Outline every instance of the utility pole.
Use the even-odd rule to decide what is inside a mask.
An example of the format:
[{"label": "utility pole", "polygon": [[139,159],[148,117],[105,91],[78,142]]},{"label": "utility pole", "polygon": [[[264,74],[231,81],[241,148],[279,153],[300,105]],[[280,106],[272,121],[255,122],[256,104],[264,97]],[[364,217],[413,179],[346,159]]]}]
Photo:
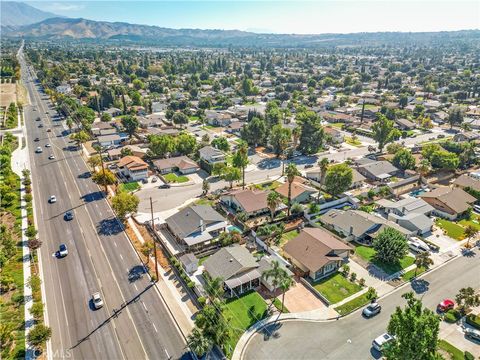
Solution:
[{"label": "utility pole", "polygon": [[105,168],[104,166],[102,154],[103,147],[101,145],[96,149],[99,154],[101,163],[103,178],[104,185],[105,189],[105,196],[108,197],[108,186],[106,180]]},{"label": "utility pole", "polygon": [[[155,264],[154,263],[155,268],[156,280],[157,282],[159,278],[158,275],[157,257],[156,242],[155,237],[153,235],[154,254],[154,258]],[[153,206],[152,197],[150,197],[151,214],[151,218],[152,228],[153,232],[155,232],[154,223],[153,210]]]}]

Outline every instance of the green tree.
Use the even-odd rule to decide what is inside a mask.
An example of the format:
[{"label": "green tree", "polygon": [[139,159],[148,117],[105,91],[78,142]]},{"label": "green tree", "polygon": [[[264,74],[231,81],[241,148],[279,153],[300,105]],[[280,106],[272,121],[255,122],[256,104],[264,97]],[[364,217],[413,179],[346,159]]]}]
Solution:
[{"label": "green tree", "polygon": [[204,179],[202,183],[202,189],[203,195],[206,195],[208,192],[210,188],[210,182],[209,184],[208,180]]},{"label": "green tree", "polygon": [[139,126],[139,122],[137,118],[134,116],[130,115],[126,115],[122,118],[121,122],[123,127],[128,134],[130,138],[132,138]]},{"label": "green tree", "polygon": [[217,162],[212,165],[211,171],[211,175],[214,176],[221,176],[224,172],[227,166],[227,164],[223,162]]},{"label": "green tree", "polygon": [[92,176],[92,180],[97,184],[105,187],[108,185],[112,185],[116,183],[117,181],[116,176],[108,169],[102,169],[102,170],[95,172]]},{"label": "green tree", "polygon": [[450,128],[453,128],[454,125],[461,125],[463,122],[464,116],[464,112],[462,108],[458,107],[453,107],[449,112],[447,120],[450,125]]},{"label": "green tree", "polygon": [[288,185],[288,211],[287,215],[290,216],[291,206],[291,190],[292,184],[296,176],[300,175],[299,171],[294,163],[289,163],[286,168],[285,173],[287,179]]},{"label": "green tree", "polygon": [[373,135],[374,140],[378,143],[378,147],[381,152],[386,144],[400,138],[401,134],[399,130],[394,127],[394,121],[390,120],[386,117],[384,115],[380,114],[375,122],[371,128]]},{"label": "green tree", "polygon": [[422,184],[425,177],[431,170],[431,165],[429,160],[427,159],[422,159],[417,167],[417,171],[419,174],[419,184]]},{"label": "green tree", "polygon": [[244,126],[241,131],[241,135],[242,139],[246,141],[249,144],[255,147],[259,145],[264,143],[266,138],[267,132],[267,126],[265,120],[261,118],[257,117],[253,117],[252,120],[245,125]]},{"label": "green tree", "polygon": [[213,141],[212,139],[211,145],[216,148],[225,152],[227,152],[230,150],[230,146],[227,139],[225,137],[221,136],[217,138],[216,137]]},{"label": "green tree", "polygon": [[279,124],[272,127],[270,132],[269,141],[273,149],[274,153],[278,156],[282,155],[285,151],[292,138],[291,130],[288,128],[284,128]]},{"label": "green tree", "polygon": [[465,244],[465,246],[468,250],[470,247],[470,241],[474,238],[476,237],[479,232],[479,229],[475,226],[468,224],[464,231],[464,235],[468,240],[467,239],[467,244]]},{"label": "green tree", "polygon": [[270,211],[271,215],[271,220],[273,223],[275,211],[282,202],[280,195],[277,192],[273,191],[267,195],[267,205]]},{"label": "green tree", "polygon": [[148,138],[149,143],[148,147],[150,151],[150,157],[160,157],[162,158],[171,153],[175,150],[175,141],[173,137],[169,135],[153,135]]},{"label": "green tree", "polygon": [[407,306],[403,309],[397,307],[395,311],[391,316],[388,328],[388,332],[396,337],[385,349],[382,353],[388,359],[423,360],[430,360],[439,359],[436,355],[439,331],[439,317],[431,310],[423,307],[421,300],[415,298],[413,292],[402,295],[407,301]]},{"label": "green tree", "polygon": [[50,328],[42,324],[37,324],[28,334],[27,339],[30,344],[35,347],[41,347],[44,343],[50,339],[52,332]]},{"label": "green tree", "polygon": [[101,165],[101,159],[100,155],[96,154],[98,155],[92,155],[87,161],[88,165],[94,168],[97,166]]},{"label": "green tree", "polygon": [[239,168],[230,166],[226,166],[223,170],[221,175],[222,179],[228,182],[231,189],[233,186],[233,182],[235,181],[239,181],[241,178],[241,172]]},{"label": "green tree", "polygon": [[102,112],[101,118],[100,118],[102,122],[110,122],[112,120],[112,116],[109,113],[105,112],[103,114]]},{"label": "green tree", "polygon": [[241,91],[242,95],[246,96],[250,96],[255,95],[258,93],[258,89],[254,86],[253,81],[250,79],[245,77],[242,81],[241,86]]},{"label": "green tree", "polygon": [[398,261],[407,255],[408,249],[408,245],[406,237],[401,233],[398,230],[388,227],[382,231],[373,242],[373,247],[376,251],[375,255],[376,259],[382,262],[389,264],[394,264],[400,262]]},{"label": "green tree", "polygon": [[458,304],[461,308],[463,313],[467,312],[471,307],[475,307],[479,305],[480,305],[480,295],[476,293],[475,288],[474,290],[471,286],[466,288],[461,288],[455,298]]},{"label": "green tree", "polygon": [[70,131],[71,131],[71,130],[73,127],[74,123],[71,117],[67,117],[66,122],[66,124]]},{"label": "green tree", "polygon": [[336,165],[329,166],[325,176],[325,187],[326,191],[334,197],[340,194],[349,189],[352,184],[353,178],[353,173],[351,168],[345,163],[335,164]]},{"label": "green tree", "polygon": [[417,254],[415,258],[415,266],[416,264],[415,273],[415,277],[417,274],[417,270],[420,268],[428,269],[432,264],[433,266],[433,261],[430,256],[430,252],[422,252],[418,254]]},{"label": "green tree", "polygon": [[394,156],[392,161],[393,165],[402,170],[404,170],[411,169],[411,170],[415,169],[415,159],[412,154],[410,150],[408,149],[403,148],[396,152]]},{"label": "green tree", "polygon": [[279,261],[273,260],[271,266],[271,267],[263,272],[261,276],[268,282],[271,278],[271,283],[274,289],[281,289],[282,293],[282,302],[281,300],[282,305],[280,314],[284,312],[284,299],[285,293],[290,287],[293,283],[293,281],[285,269],[281,267]]},{"label": "green tree", "polygon": [[133,213],[137,211],[139,202],[139,198],[135,195],[124,191],[119,191],[112,199],[112,207],[115,211],[118,217],[123,221],[128,213]]},{"label": "green tree", "polygon": [[239,144],[238,148],[236,152],[233,156],[232,161],[233,166],[242,170],[242,187],[244,190],[245,186],[245,169],[249,162],[248,157],[248,146],[245,142],[241,142],[243,143]]},{"label": "green tree", "polygon": [[177,112],[173,115],[172,120],[176,125],[180,125],[181,126],[188,123],[189,120],[187,115],[182,112]]},{"label": "green tree", "polygon": [[90,138],[89,134],[84,130],[82,130],[78,132],[70,135],[70,139],[74,141],[75,141],[77,147],[91,139]]},{"label": "green tree", "polygon": [[317,114],[312,111],[306,111],[298,114],[296,118],[300,125],[301,129],[299,139],[299,150],[306,154],[312,154],[317,153],[322,146],[324,141],[324,131],[321,125],[320,119]]},{"label": "green tree", "polygon": [[197,145],[196,138],[192,135],[191,134],[182,132],[183,133],[179,134],[175,140],[176,147],[176,151],[181,154],[183,155],[187,155],[193,153]]},{"label": "green tree", "polygon": [[187,338],[187,344],[190,348],[199,358],[209,352],[213,345],[211,339],[203,335],[202,331],[198,328],[194,328],[191,333]]},{"label": "green tree", "polygon": [[210,305],[207,305],[200,311],[195,319],[195,326],[202,331],[203,336],[207,338],[210,342],[219,346],[224,349],[231,337],[231,330],[221,310],[217,310],[217,307]]}]

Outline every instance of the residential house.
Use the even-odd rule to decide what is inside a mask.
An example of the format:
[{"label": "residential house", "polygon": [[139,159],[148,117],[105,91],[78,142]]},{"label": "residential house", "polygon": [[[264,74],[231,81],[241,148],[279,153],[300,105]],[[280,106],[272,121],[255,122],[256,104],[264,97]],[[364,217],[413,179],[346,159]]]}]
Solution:
[{"label": "residential house", "polygon": [[359,210],[340,210],[335,209],[330,210],[320,217],[320,221],[328,228],[342,235],[349,241],[355,241],[370,244],[374,238],[387,227],[393,228],[397,230],[407,237],[409,237],[415,233],[414,231],[406,229],[392,221],[391,221],[380,216],[376,216]]},{"label": "residential house", "polygon": [[[363,182],[367,179],[355,169],[352,169],[352,184],[350,188],[351,189],[359,188],[363,186],[365,183]],[[321,179],[321,172],[319,169],[315,170],[314,170],[306,172],[306,178],[315,181],[319,183]]]},{"label": "residential house", "polygon": [[[300,177],[297,175],[291,185],[291,199],[292,203],[302,203],[310,201],[310,197],[318,192],[317,190],[307,185],[307,180]],[[284,197],[288,198],[289,189],[289,185],[288,181],[287,181],[275,189],[275,191]]]},{"label": "residential house", "polygon": [[157,171],[161,174],[165,174],[177,171],[184,175],[193,173],[199,170],[199,165],[188,157],[186,156],[179,156],[170,158],[154,160],[153,164]]},{"label": "residential house", "polygon": [[71,93],[72,93],[72,89],[70,85],[66,84],[64,84],[56,87],[56,92],[61,93],[59,94],[67,95]]},{"label": "residential house", "polygon": [[231,297],[240,295],[250,290],[260,286],[261,274],[258,263],[250,252],[245,247],[235,244],[221,249],[211,256],[203,263],[205,270],[209,277],[213,279],[220,278],[222,281],[222,285],[226,296]]},{"label": "residential house", "polygon": [[97,143],[101,145],[99,146],[106,147],[111,146],[115,146],[119,145],[129,137],[127,136],[122,136],[122,134],[116,133],[115,134],[105,135],[101,135],[97,137]]},{"label": "residential house", "polygon": [[[220,199],[221,203],[228,207],[234,213],[244,212],[249,217],[254,217],[270,213],[267,202],[268,192],[264,191],[247,189],[239,189],[237,190],[233,190],[221,196]],[[280,204],[276,211],[278,211],[285,207],[285,204]]]},{"label": "residential house", "polygon": [[330,127],[326,126],[328,127],[324,127],[324,131],[326,135],[328,135],[331,139],[332,143],[336,144],[340,144],[344,142],[344,136],[342,132],[337,129]]},{"label": "residential house", "polygon": [[460,188],[464,190],[468,188],[476,191],[480,192],[480,178],[475,177],[470,174],[463,174],[454,181],[453,180],[453,185]]},{"label": "residential house", "polygon": [[453,138],[454,141],[457,142],[466,142],[480,140],[480,133],[477,131],[468,131],[470,132],[465,132],[457,133]]},{"label": "residential house", "polygon": [[243,121],[233,121],[227,126],[229,127],[225,130],[228,132],[235,135],[240,136],[241,130],[245,124],[245,122]]},{"label": "residential house", "polygon": [[390,192],[396,196],[399,196],[408,192],[410,192],[418,189],[421,187],[420,180],[420,175],[415,175],[404,179],[402,179],[398,181],[391,183],[387,185],[390,190]]},{"label": "residential house", "polygon": [[416,124],[409,120],[408,119],[400,118],[401,119],[396,119],[395,122],[399,128],[399,129],[409,131],[407,130],[412,130],[416,128]]},{"label": "residential house", "polygon": [[187,273],[190,274],[194,273],[198,268],[198,264],[199,260],[193,253],[187,253],[180,256],[179,260],[182,266]]},{"label": "residential house", "polygon": [[92,124],[92,126],[91,130],[93,135],[97,136],[101,135],[100,131],[110,129],[114,129],[112,126],[109,122],[103,122],[97,121]]},{"label": "residential house", "polygon": [[399,174],[400,170],[398,169],[388,161],[368,161],[367,163],[357,166],[357,171],[368,179],[374,181],[387,182],[390,178]]},{"label": "residential house", "polygon": [[231,123],[232,119],[232,115],[231,113],[227,111],[209,110],[205,110],[205,114],[206,120],[209,125],[216,126],[227,126]]},{"label": "residential house", "polygon": [[116,117],[122,115],[122,110],[118,108],[112,107],[108,109],[103,112],[109,114],[113,117]]},{"label": "residential house", "polygon": [[308,276],[312,281],[316,281],[331,274],[348,261],[349,255],[353,251],[352,247],[337,238],[330,233],[320,228],[305,228],[294,238],[287,242],[283,249],[285,257],[297,268],[301,271],[303,276]]},{"label": "residential house", "polygon": [[199,150],[199,158],[210,164],[218,163],[219,162],[223,162],[227,159],[225,155],[222,151],[209,145],[204,147]]},{"label": "residential house", "polygon": [[139,181],[148,178],[148,165],[140,157],[134,156],[129,155],[121,158],[117,164],[118,168],[118,173],[125,177],[131,181]]},{"label": "residential house", "polygon": [[227,224],[226,219],[209,205],[192,205],[180,210],[176,213],[165,220],[165,224],[169,231],[175,238],[177,242],[186,247],[189,251],[199,250],[205,247],[222,232],[226,230]]},{"label": "residential house", "polygon": [[435,209],[433,212],[434,214],[451,220],[455,220],[466,212],[477,199],[460,188],[440,187],[428,192],[418,195]]}]

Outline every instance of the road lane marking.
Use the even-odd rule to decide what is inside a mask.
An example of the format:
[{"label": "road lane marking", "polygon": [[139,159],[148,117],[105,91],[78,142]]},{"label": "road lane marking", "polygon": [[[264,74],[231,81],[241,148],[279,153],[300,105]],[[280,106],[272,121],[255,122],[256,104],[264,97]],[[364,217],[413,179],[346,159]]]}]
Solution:
[{"label": "road lane marking", "polygon": [[120,253],[119,255],[122,260],[123,260],[123,257]]},{"label": "road lane marking", "polygon": [[153,327],[156,333],[157,332],[158,334],[158,331],[154,323],[152,322]]},{"label": "road lane marking", "polygon": [[133,284],[135,289],[138,291],[138,289],[136,285],[137,284]]},{"label": "road lane marking", "polygon": [[148,311],[148,310],[144,302],[142,302],[142,304],[145,310]]},{"label": "road lane marking", "polygon": [[114,242],[115,247],[118,247],[116,242],[114,240],[113,244]]}]

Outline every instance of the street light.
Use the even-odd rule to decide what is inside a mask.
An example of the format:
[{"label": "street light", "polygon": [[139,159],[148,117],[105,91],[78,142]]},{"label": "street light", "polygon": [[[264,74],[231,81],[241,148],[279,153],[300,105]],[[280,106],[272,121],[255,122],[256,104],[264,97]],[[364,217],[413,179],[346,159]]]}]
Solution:
[{"label": "street light", "polygon": [[[156,280],[157,282],[159,278],[158,275],[158,269],[157,258],[156,243],[155,236],[153,237],[154,253],[154,258],[155,264],[154,263],[155,268]],[[150,197],[151,216],[151,222],[152,230],[155,234],[155,228],[153,212],[153,204],[152,197]]]}]

